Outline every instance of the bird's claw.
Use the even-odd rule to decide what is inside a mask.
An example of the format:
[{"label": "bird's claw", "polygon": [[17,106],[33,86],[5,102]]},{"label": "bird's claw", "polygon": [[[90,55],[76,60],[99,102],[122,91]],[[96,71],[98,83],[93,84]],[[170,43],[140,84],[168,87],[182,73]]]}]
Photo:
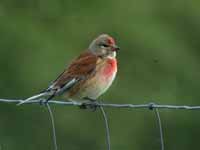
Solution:
[{"label": "bird's claw", "polygon": [[85,102],[84,102],[80,105],[80,109],[89,109],[93,111],[97,111],[95,110],[100,106],[97,104],[100,104],[96,101],[92,101],[90,100]]},{"label": "bird's claw", "polygon": [[39,101],[39,104],[43,106],[43,105],[46,106],[48,102],[47,100],[43,99]]}]

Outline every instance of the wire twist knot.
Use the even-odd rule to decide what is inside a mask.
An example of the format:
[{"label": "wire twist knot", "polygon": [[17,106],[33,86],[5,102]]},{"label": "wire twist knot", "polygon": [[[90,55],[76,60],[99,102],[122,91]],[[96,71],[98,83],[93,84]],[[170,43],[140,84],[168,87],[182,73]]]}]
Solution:
[{"label": "wire twist knot", "polygon": [[149,103],[149,107],[148,105],[149,110],[154,110],[155,108],[155,103],[151,102],[153,103]]}]

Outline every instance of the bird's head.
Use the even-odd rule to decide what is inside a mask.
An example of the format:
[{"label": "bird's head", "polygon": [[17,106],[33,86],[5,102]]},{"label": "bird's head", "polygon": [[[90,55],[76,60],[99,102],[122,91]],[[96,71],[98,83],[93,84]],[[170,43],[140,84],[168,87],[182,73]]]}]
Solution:
[{"label": "bird's head", "polygon": [[102,34],[97,37],[97,38],[93,40],[89,46],[89,50],[96,55],[102,57],[114,57],[116,56],[116,52],[120,49],[119,48],[116,44],[114,39],[110,36],[106,34]]}]

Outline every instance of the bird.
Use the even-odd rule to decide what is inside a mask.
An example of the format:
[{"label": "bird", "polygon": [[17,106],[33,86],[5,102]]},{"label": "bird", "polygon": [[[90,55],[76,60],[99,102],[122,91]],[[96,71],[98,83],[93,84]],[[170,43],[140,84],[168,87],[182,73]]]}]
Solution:
[{"label": "bird", "polygon": [[81,100],[86,99],[93,100],[97,100],[98,97],[107,91],[112,84],[116,76],[117,72],[117,60],[116,55],[120,48],[116,44],[114,38],[107,34],[101,34],[95,38],[89,45],[89,47],[76,58],[72,62],[49,86],[49,87],[39,93],[24,100],[17,104],[20,105],[26,103],[33,100],[40,99],[45,97],[47,102],[53,98],[53,97],[62,95],[69,100]]}]

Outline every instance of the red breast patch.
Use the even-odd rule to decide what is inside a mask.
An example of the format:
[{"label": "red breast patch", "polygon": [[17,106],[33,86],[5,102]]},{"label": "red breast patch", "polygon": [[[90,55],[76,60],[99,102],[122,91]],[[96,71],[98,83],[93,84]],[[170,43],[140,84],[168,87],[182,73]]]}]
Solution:
[{"label": "red breast patch", "polygon": [[114,72],[115,74],[117,70],[117,63],[116,59],[109,59],[108,58],[107,63],[104,70],[104,74],[108,76],[112,76]]}]

